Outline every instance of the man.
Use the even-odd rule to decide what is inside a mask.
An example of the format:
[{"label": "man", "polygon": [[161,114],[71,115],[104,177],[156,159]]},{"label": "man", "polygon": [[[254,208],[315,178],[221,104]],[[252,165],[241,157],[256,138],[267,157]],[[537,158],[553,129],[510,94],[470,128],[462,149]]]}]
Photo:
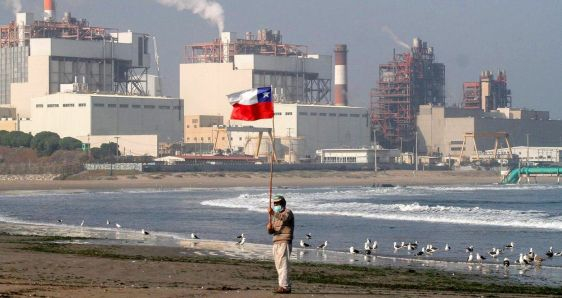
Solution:
[{"label": "man", "polygon": [[291,285],[289,277],[289,270],[290,268],[289,259],[292,249],[292,244],[294,228],[294,217],[292,211],[286,208],[286,202],[283,196],[279,195],[276,195],[273,200],[273,208],[269,207],[268,211],[271,220],[268,222],[267,227],[268,233],[273,235],[273,256],[278,275],[279,288],[275,291],[276,293],[287,294],[291,293]]}]

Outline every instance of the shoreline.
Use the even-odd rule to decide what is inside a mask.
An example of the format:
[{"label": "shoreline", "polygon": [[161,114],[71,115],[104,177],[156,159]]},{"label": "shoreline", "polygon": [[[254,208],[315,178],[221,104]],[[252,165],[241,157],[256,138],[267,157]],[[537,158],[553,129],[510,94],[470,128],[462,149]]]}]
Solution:
[{"label": "shoreline", "polygon": [[[213,172],[211,173],[142,173],[134,175],[106,176],[100,175],[74,180],[56,180],[30,181],[22,180],[0,181],[0,191],[29,190],[80,189],[105,189],[156,188],[215,188],[238,187],[266,187],[269,183],[269,173],[233,172]],[[290,187],[360,186],[369,186],[387,184],[399,186],[463,185],[468,186],[497,184],[500,179],[496,172],[482,171],[420,171],[416,174],[408,170],[379,171],[376,175],[372,172],[362,171],[295,171],[274,173],[273,186],[277,188]]]},{"label": "shoreline", "polygon": [[[143,297],[196,296],[273,297],[272,291],[277,283],[273,262],[268,259],[246,259],[200,254],[206,247],[180,247],[126,245],[70,244],[76,238],[64,237],[26,236],[0,233],[0,267],[2,271],[0,278],[0,293],[15,296],[41,295],[59,297],[69,296],[78,297],[127,296],[131,295]],[[441,272],[437,269],[415,267],[365,266],[324,264],[294,261],[292,265],[293,293],[298,297],[316,295],[343,297],[348,295],[409,296],[430,296],[435,297],[454,296],[467,297],[476,295],[493,295],[501,297],[521,297],[562,294],[562,288],[532,285],[485,274]],[[95,268],[98,270],[85,270],[85,268]]]}]

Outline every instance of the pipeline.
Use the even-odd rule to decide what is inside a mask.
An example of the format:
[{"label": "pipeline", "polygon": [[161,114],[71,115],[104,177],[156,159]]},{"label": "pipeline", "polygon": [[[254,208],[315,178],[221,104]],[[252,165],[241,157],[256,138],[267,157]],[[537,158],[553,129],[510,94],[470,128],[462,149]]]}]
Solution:
[{"label": "pipeline", "polygon": [[501,184],[516,184],[519,180],[521,175],[538,174],[548,174],[560,176],[562,173],[562,167],[525,167],[521,168],[516,168],[511,170],[506,177],[502,180]]}]

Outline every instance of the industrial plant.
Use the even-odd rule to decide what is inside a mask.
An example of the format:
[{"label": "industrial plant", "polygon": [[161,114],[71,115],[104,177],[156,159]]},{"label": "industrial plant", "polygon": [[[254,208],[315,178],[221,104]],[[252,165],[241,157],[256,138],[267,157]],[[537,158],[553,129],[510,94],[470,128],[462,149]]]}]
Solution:
[{"label": "industrial plant", "polygon": [[[542,147],[560,146],[562,121],[550,119],[549,112],[515,108],[505,70],[481,72],[477,81],[462,83],[462,97],[458,99],[445,98],[446,66],[438,61],[435,48],[416,36],[407,51],[399,53],[394,50],[390,61],[379,65],[374,87],[370,93],[370,107],[359,106],[357,98],[350,98],[348,75],[348,44],[334,44],[333,53],[315,53],[306,45],[287,42],[280,31],[267,29],[241,33],[223,31],[215,38],[185,46],[183,60],[179,66],[179,98],[166,97],[162,87],[156,37],[149,34],[95,26],[66,12],[58,16],[54,0],[44,0],[44,14],[38,17],[28,12],[17,12],[13,21],[0,26],[0,130],[30,132],[53,131],[64,137],[74,137],[91,146],[107,142],[118,142],[122,154],[158,156],[167,148],[166,154],[188,157],[186,153],[211,155],[221,153],[251,157],[252,162],[268,159],[273,151],[275,161],[290,163],[369,163],[374,160],[386,163],[430,161],[458,163],[486,159],[498,159],[500,154],[521,152],[523,145],[541,148],[527,152],[552,152]],[[270,85],[275,106],[274,118],[252,122],[229,120],[232,108],[227,99],[228,94]],[[549,158],[537,156],[534,160],[561,160],[555,153],[548,153]],[[446,100],[458,100],[459,106],[446,106]]]}]

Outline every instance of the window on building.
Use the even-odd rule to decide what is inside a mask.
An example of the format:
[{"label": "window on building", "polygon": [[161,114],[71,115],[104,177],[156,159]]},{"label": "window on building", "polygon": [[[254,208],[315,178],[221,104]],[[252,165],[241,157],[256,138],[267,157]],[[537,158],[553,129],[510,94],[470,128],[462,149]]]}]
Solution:
[{"label": "window on building", "polygon": [[283,114],[280,112],[275,112],[274,115],[276,116],[280,116]]},{"label": "window on building", "polygon": [[225,139],[225,137],[222,137],[223,142]]},{"label": "window on building", "polygon": [[190,128],[190,127],[189,123],[187,126],[186,124],[186,128]]},{"label": "window on building", "polygon": [[342,117],[348,117],[348,114],[344,113],[341,113],[337,116]]},{"label": "window on building", "polygon": [[176,110],[181,110],[181,106],[173,106],[173,109]]},{"label": "window on building", "polygon": [[144,105],[144,108],[147,109],[153,109],[156,107],[153,105]]},{"label": "window on building", "polygon": [[211,137],[208,137],[208,141],[211,141]]},{"label": "window on building", "polygon": [[198,119],[192,119],[192,123],[198,123]]},{"label": "window on building", "polygon": [[361,116],[358,114],[350,114],[350,118],[351,117],[357,118]]},{"label": "window on building", "polygon": [[36,104],[36,108],[43,108],[43,104]]},{"label": "window on building", "polygon": [[239,137],[239,141],[242,141],[242,137]]},{"label": "window on building", "polygon": [[363,114],[362,116],[363,118],[367,118],[368,116],[368,114]]},{"label": "window on building", "polygon": [[141,105],[132,105],[132,108],[141,108]]},{"label": "window on building", "polygon": [[195,125],[192,127],[196,128],[199,126]]},{"label": "window on building", "polygon": [[335,113],[329,113],[329,116],[334,117],[338,115]]},{"label": "window on building", "polygon": [[311,112],[310,115],[313,116],[317,116],[317,113],[315,112]]},{"label": "window on building", "polygon": [[289,116],[292,115],[292,112],[285,112],[285,115]]},{"label": "window on building", "polygon": [[170,108],[170,106],[159,106],[159,109],[165,109],[169,110]]},{"label": "window on building", "polygon": [[117,104],[108,104],[107,107],[110,108],[116,108],[117,106]]},{"label": "window on building", "polygon": [[105,107],[105,104],[99,103],[94,103],[94,105],[92,106],[97,107]]},{"label": "window on building", "polygon": [[86,103],[79,103],[79,107],[86,107]]},{"label": "window on building", "polygon": [[72,104],[63,104],[63,107],[73,107],[76,105]]},{"label": "window on building", "polygon": [[127,108],[130,106],[127,104],[120,104],[119,107],[122,108]]},{"label": "window on building", "polygon": [[327,113],[319,113],[320,116],[327,116]]},{"label": "window on building", "polygon": [[188,137],[187,136],[186,141],[190,141],[190,138]]},{"label": "window on building", "polygon": [[47,108],[58,108],[59,106],[59,104],[47,104]]},{"label": "window on building", "polygon": [[299,112],[299,115],[303,116],[307,116],[309,114],[306,112]]}]

